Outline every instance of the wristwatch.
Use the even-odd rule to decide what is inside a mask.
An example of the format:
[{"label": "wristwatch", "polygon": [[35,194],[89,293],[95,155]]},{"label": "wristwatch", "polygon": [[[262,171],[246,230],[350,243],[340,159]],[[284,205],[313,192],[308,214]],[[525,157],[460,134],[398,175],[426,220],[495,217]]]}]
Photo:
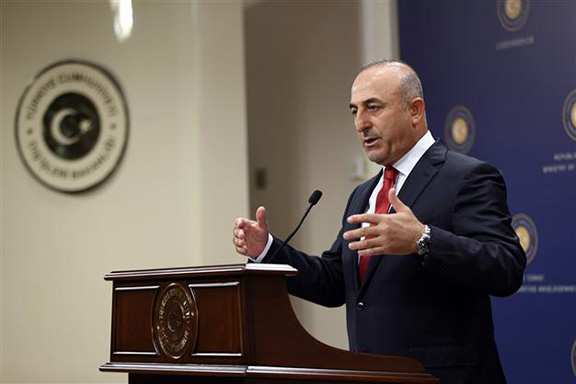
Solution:
[{"label": "wristwatch", "polygon": [[424,231],[419,240],[417,240],[416,244],[418,251],[416,252],[420,255],[423,255],[429,252],[430,245],[431,239],[431,230],[429,226],[425,224],[424,229]]}]

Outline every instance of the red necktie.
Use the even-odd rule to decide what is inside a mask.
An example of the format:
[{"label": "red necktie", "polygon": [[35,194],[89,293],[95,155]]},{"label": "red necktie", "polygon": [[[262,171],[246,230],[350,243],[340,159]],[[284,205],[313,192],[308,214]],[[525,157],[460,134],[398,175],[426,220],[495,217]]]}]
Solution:
[{"label": "red necktie", "polygon": [[[390,189],[394,187],[395,182],[398,171],[391,166],[385,168],[384,179],[383,185],[377,196],[375,214],[387,214],[389,210],[390,206],[390,202],[388,197]],[[360,256],[359,269],[360,281],[363,282],[365,277],[366,270],[371,257],[372,256]]]}]

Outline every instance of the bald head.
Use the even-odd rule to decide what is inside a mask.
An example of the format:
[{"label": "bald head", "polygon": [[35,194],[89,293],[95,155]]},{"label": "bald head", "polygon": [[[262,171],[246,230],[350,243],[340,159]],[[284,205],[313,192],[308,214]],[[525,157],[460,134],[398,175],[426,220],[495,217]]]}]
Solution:
[{"label": "bald head", "polygon": [[423,88],[419,77],[413,68],[406,63],[399,60],[379,60],[368,63],[361,67],[359,75],[368,70],[375,70],[387,68],[397,70],[399,75],[399,82],[397,92],[398,97],[399,97],[407,108],[410,102],[416,98],[424,99],[423,94]]}]

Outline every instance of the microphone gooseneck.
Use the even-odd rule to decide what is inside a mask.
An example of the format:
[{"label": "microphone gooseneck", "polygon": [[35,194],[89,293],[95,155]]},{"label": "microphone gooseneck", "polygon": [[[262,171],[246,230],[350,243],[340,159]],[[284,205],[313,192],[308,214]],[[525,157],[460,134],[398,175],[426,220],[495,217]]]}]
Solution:
[{"label": "microphone gooseneck", "polygon": [[280,248],[269,258],[272,259],[278,254],[297,232],[303,223],[305,219],[314,205],[316,205],[322,196],[322,192],[319,190],[315,190],[309,198],[309,204],[304,214],[296,227],[292,232],[286,239],[282,244]]}]

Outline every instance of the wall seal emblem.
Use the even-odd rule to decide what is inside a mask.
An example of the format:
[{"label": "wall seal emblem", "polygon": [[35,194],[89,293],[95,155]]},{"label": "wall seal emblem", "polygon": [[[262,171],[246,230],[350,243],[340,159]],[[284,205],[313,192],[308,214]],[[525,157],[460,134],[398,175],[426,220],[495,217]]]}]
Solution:
[{"label": "wall seal emblem", "polygon": [[474,144],[475,134],[476,129],[473,116],[469,109],[463,106],[459,105],[454,107],[448,112],[445,123],[445,138],[448,148],[464,154],[468,153]]},{"label": "wall seal emblem", "polygon": [[497,12],[500,23],[506,30],[514,32],[520,30],[526,22],[528,18],[530,5],[528,0],[498,0],[497,5]]},{"label": "wall seal emblem", "polygon": [[156,299],[153,322],[154,324],[154,339],[157,345],[164,355],[176,360],[181,358],[189,351],[194,349],[196,341],[198,329],[198,310],[193,291],[184,285],[176,283],[172,283],[165,287],[158,295]]},{"label": "wall seal emblem", "polygon": [[562,117],[565,130],[568,135],[572,140],[576,141],[576,88],[569,93],[564,102],[563,107]]},{"label": "wall seal emblem", "polygon": [[86,191],[104,182],[113,172],[121,161],[127,144],[129,119],[125,98],[118,83],[109,72],[95,64],[83,61],[62,61],[54,64],[41,71],[23,93],[16,113],[16,141],[21,158],[32,175],[43,184],[58,191],[69,193]]},{"label": "wall seal emblem", "polygon": [[538,249],[538,234],[536,226],[533,220],[527,214],[517,214],[513,216],[512,222],[512,226],[518,237],[521,245],[526,254],[527,264],[528,266],[534,259]]}]

